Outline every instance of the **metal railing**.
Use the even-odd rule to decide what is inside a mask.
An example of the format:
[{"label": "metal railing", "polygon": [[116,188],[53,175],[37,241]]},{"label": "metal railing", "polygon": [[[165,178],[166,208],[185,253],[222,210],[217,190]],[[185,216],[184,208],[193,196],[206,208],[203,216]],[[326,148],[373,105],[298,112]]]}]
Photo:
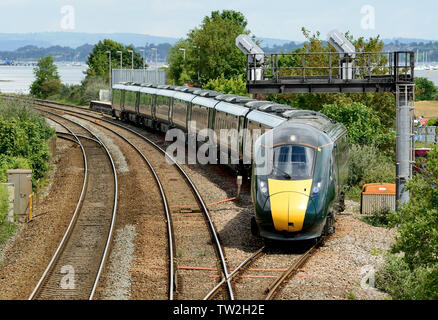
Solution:
[{"label": "metal railing", "polygon": [[153,69],[155,70],[147,69],[112,69],[112,85],[122,82],[150,83],[155,84],[166,84],[166,70],[160,69]]},{"label": "metal railing", "polygon": [[415,56],[414,52],[406,51],[398,52],[358,52],[349,57],[337,52],[324,52],[288,53],[266,54],[262,63],[254,62],[259,55],[255,54],[251,54],[247,55],[247,82],[253,82],[263,80],[278,82],[282,80],[300,80],[304,82],[311,79],[318,79],[329,83],[338,80],[357,80],[372,81],[379,80],[391,82],[413,82],[415,62]]}]

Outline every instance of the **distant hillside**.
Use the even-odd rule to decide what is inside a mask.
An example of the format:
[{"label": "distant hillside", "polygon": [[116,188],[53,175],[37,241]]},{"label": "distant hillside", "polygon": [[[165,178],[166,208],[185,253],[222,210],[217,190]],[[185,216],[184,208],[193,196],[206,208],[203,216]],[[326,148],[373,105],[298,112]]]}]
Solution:
[{"label": "distant hillside", "polygon": [[53,46],[60,46],[73,48],[77,48],[85,44],[89,44],[93,45],[104,39],[110,39],[127,45],[131,44],[138,47],[148,44],[156,44],[168,43],[172,45],[179,39],[174,38],[155,36],[144,34],[123,33],[103,34],[80,33],[72,32],[42,32],[40,33],[26,33],[22,34],[14,33],[0,33],[0,51],[13,51],[24,46],[30,45],[40,47],[47,48]]},{"label": "distant hillside", "polygon": [[[96,43],[104,39],[110,39],[121,43],[125,45],[133,45],[137,49],[145,49],[147,61],[155,58],[152,55],[151,48],[155,46],[158,50],[158,61],[166,61],[169,47],[175,44],[178,39],[174,38],[154,36],[143,34],[124,33],[104,34],[98,34],[67,32],[42,32],[40,33],[12,34],[6,33],[0,33],[0,60],[11,60],[15,61],[28,60],[36,60],[44,56],[50,55],[57,61],[85,61],[88,55]],[[438,61],[438,41],[433,42],[429,40],[410,38],[394,38],[392,39],[383,39],[385,46],[385,51],[410,50],[415,51],[419,50],[419,61],[421,62],[427,51],[428,61]],[[280,39],[256,37],[265,52],[270,53],[290,52],[298,48],[303,46],[303,42],[297,42],[288,40]]]},{"label": "distant hillside", "polygon": [[[75,49],[63,46],[52,46],[47,48],[34,46],[35,45],[28,45],[17,49],[13,51],[0,51],[0,60],[21,62],[28,61],[37,61],[39,58],[47,56],[52,56],[55,61],[79,61],[83,62],[87,60],[88,56],[95,45],[85,44]],[[168,43],[156,45],[152,44],[140,47],[134,47],[135,51],[139,52],[140,48],[145,50],[145,56],[147,61],[154,60],[155,58],[155,53],[151,48],[157,48],[157,60],[161,62],[167,60],[167,55],[168,49],[172,46]]]}]

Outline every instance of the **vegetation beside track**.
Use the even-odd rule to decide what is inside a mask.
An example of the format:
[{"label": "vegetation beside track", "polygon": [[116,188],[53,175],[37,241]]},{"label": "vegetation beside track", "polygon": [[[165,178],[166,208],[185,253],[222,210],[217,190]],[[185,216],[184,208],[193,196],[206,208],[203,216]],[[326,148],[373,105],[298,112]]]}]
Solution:
[{"label": "vegetation beside track", "polygon": [[412,179],[408,182],[407,187],[410,193],[410,201],[402,206],[398,212],[390,214],[387,221],[390,228],[396,226],[399,235],[391,250],[387,255],[385,266],[377,274],[376,281],[378,288],[387,292],[395,299],[438,299],[438,191],[436,187],[438,183],[438,147],[435,146],[426,159],[426,167]]},{"label": "vegetation beside track", "polygon": [[7,191],[1,184],[7,182],[7,170],[19,168],[29,169],[33,169],[33,177],[32,182],[34,188],[39,179],[43,178],[49,169],[48,163],[50,155],[47,144],[47,140],[54,134],[54,130],[47,126],[44,120],[40,115],[33,111],[27,102],[7,100],[0,97],[0,248],[2,248],[7,239],[15,232],[16,225],[5,220],[9,205]]},{"label": "vegetation beside track", "polygon": [[7,169],[21,168],[33,170],[32,180],[34,188],[39,179],[43,178],[45,174],[49,169],[48,163],[50,156],[47,140],[54,135],[55,130],[47,126],[44,119],[32,109],[28,102],[13,100],[4,100],[0,98],[0,183],[7,182]]}]

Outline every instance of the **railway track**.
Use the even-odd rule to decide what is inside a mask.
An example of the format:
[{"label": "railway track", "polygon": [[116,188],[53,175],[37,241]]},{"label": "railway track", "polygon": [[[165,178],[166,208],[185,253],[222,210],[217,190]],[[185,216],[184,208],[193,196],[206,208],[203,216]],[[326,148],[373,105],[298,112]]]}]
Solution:
[{"label": "railway track", "polygon": [[[61,116],[51,113],[48,117],[66,129],[68,136],[80,146],[84,159],[84,176],[81,194],[71,221],[56,251],[35,288],[29,297],[30,300],[37,299],[45,300],[64,299],[93,299],[109,251],[117,207],[117,175],[113,161],[109,152],[105,145],[87,129],[76,123]],[[75,129],[71,130],[72,125]]]},{"label": "railway track", "polygon": [[[228,268],[219,239],[209,214],[207,207],[195,186],[182,168],[157,145],[147,138],[127,127],[106,119],[70,110],[63,109],[59,112],[71,114],[83,121],[87,121],[96,125],[126,141],[141,154],[153,173],[161,191],[165,203],[168,228],[170,248],[169,253],[169,299],[201,299],[215,284],[215,279],[204,279],[200,281],[199,275],[187,270],[181,270],[177,266],[186,266],[195,263],[199,265],[217,265],[219,259],[218,274],[225,279],[227,294],[221,298],[234,299],[234,294],[228,276]],[[44,103],[44,107],[58,108]],[[205,225],[204,229],[199,227]]]},{"label": "railway track", "polygon": [[[237,290],[236,294],[240,300],[259,300],[264,299],[269,300],[273,300],[279,292],[284,284],[291,276],[295,275],[298,271],[311,256],[322,242],[322,240],[320,240],[306,249],[304,253],[300,253],[288,254],[287,260],[293,259],[289,267],[285,269],[279,277],[273,276],[274,281],[270,280],[270,276],[257,286],[251,286],[250,290],[246,285],[244,290]],[[264,271],[270,270],[262,267],[269,265],[269,259],[273,254],[278,254],[275,250],[263,246],[246,259],[230,273],[230,278],[233,282],[234,287],[238,287],[243,280],[251,265],[256,264]],[[222,288],[224,284],[224,279],[214,287],[204,298],[204,300],[210,300],[214,298]],[[262,275],[259,279],[264,279]]]},{"label": "railway track", "polygon": [[[221,280],[205,295],[203,299],[214,299],[224,293],[223,289],[227,287],[228,297],[233,300],[236,296],[240,299],[254,299],[254,296],[238,293],[234,293],[244,278],[249,266],[258,263],[261,267],[265,264],[263,260],[269,259],[269,249],[263,247],[239,265],[233,272],[229,273],[226,267],[225,258],[221,262],[224,267]],[[38,104],[66,112],[105,128],[124,139],[138,143],[139,139],[146,142],[165,155],[164,151],[157,145],[144,136],[128,127],[121,125],[114,120],[99,116],[90,115],[88,109],[78,107],[85,112],[78,112],[76,107],[58,103],[54,103],[38,100]],[[286,280],[297,273],[299,269],[315,251],[322,241],[320,241],[306,249],[304,253],[289,255],[288,261],[292,260],[292,264],[282,270],[281,276],[275,277],[274,281],[270,280],[269,284],[253,288],[257,292],[257,299],[274,299],[279,293]],[[168,200],[163,195],[169,210],[167,222],[170,236],[175,225],[181,222],[187,228],[184,217],[197,216],[205,206],[207,224],[213,225],[208,215],[208,211],[200,196],[197,205],[188,202],[184,190],[180,192],[173,192],[172,194],[182,195]],[[182,266],[179,255],[174,242],[173,257],[168,261],[175,261],[175,265],[169,267],[169,299],[200,299],[200,297],[192,297],[186,293],[187,288],[183,282],[199,283],[199,279],[194,279],[187,274],[183,275],[177,266]],[[154,174],[159,185],[162,178],[168,176],[168,181],[176,182],[175,173],[164,170],[158,173],[154,170],[156,163],[150,162],[145,158]],[[191,181],[177,163],[172,164],[186,180]],[[163,193],[168,187],[165,182],[159,187]],[[222,258],[223,254],[219,244],[218,255]],[[195,195],[199,195],[195,187],[191,192]],[[212,236],[213,240],[217,237],[214,230]],[[190,224],[194,224],[195,219],[190,218]],[[125,136],[127,132],[131,135],[131,139]],[[133,145],[136,150],[141,153],[140,149]],[[150,155],[150,149],[146,149],[147,154]],[[115,126],[111,129],[107,126]],[[162,165],[157,167],[164,169]],[[171,294],[175,290],[175,295]],[[171,279],[175,280],[173,284]]]}]

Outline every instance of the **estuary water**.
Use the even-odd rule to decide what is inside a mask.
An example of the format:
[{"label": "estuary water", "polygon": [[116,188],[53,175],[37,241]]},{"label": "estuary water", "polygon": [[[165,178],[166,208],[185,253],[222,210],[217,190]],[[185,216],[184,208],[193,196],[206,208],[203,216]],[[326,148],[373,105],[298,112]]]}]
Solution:
[{"label": "estuary water", "polygon": [[[35,77],[33,72],[34,66],[0,66],[0,92],[5,93],[29,93],[31,83],[34,81]],[[67,84],[79,84],[85,77],[84,70],[85,72],[89,66],[85,65],[76,66],[63,64],[57,64],[58,70],[62,83]]]},{"label": "estuary water", "polygon": [[[35,78],[33,72],[33,66],[0,66],[0,92],[7,93],[29,93],[29,87]],[[87,65],[76,66],[64,64],[57,64],[61,80],[65,84],[79,84],[85,77],[84,71],[87,69]],[[438,70],[415,70],[415,77],[425,77],[434,82],[437,87],[438,85]]]}]

